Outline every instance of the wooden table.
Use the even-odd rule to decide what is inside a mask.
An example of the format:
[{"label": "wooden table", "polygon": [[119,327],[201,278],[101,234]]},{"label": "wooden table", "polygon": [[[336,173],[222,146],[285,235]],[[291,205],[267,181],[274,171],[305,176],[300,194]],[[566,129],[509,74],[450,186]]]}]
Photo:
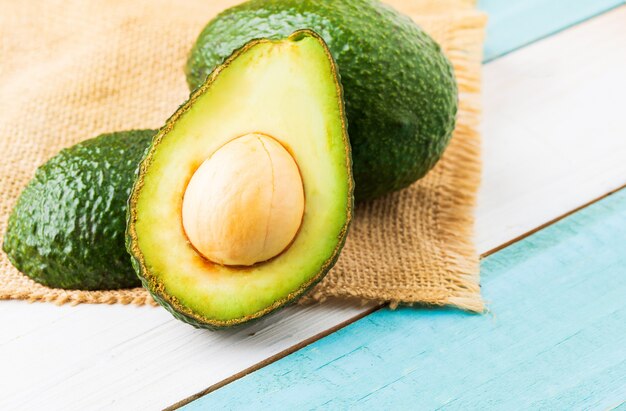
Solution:
[{"label": "wooden table", "polygon": [[626,96],[626,6],[622,0],[524,1],[484,0],[478,5],[490,15],[484,71],[483,178],[477,213],[477,246],[484,256],[481,269],[483,291],[490,311],[481,317],[451,309],[381,309],[333,302],[311,308],[292,307],[254,325],[227,332],[196,330],[173,319],[165,310],[148,307],[84,305],[72,307],[9,301],[0,302],[0,409],[130,409],[158,409],[187,403],[189,409],[602,409],[626,410],[626,188]]}]

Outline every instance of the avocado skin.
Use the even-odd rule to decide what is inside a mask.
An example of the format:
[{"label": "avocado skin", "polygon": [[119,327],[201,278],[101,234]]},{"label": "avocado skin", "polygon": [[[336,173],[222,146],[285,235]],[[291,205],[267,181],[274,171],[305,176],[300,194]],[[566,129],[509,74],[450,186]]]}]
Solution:
[{"label": "avocado skin", "polygon": [[19,270],[34,280],[49,287],[69,289],[96,290],[137,287],[141,284],[133,268],[125,248],[125,234],[127,202],[134,179],[136,167],[157,131],[151,130],[136,130],[101,135],[64,150],[40,167],[21,195],[10,217],[3,247],[13,265]]},{"label": "avocado skin", "polygon": [[[217,325],[201,321],[190,315],[185,314],[183,311],[179,310],[170,302],[154,291],[148,280],[141,276],[141,284],[149,293],[156,303],[164,308],[175,318],[180,321],[190,325],[198,329],[205,329],[215,331],[237,328],[254,323],[289,306],[296,304],[300,297],[304,296],[320,282],[328,271],[326,271],[320,278],[305,289],[300,290],[299,295],[289,302],[263,314],[262,316],[231,324]],[[133,258],[132,262],[138,272],[142,270]],[[338,259],[338,256],[333,260],[331,265],[334,265]],[[340,246],[343,247],[345,243],[345,239]]]},{"label": "avocado skin", "polygon": [[[141,281],[141,285],[146,289],[154,300],[178,320],[190,325],[198,329],[205,329],[215,331],[238,328],[244,325],[249,325],[258,321],[289,306],[294,305],[301,297],[305,295],[319,283],[336,263],[339,257],[339,252],[330,262],[327,269],[312,283],[307,287],[299,290],[298,295],[294,297],[291,301],[284,305],[279,306],[272,310],[265,313],[261,316],[243,321],[238,321],[232,324],[228,323],[223,323],[223,325],[213,324],[198,319],[191,315],[188,315],[183,311],[177,308],[176,304],[163,297],[157,292],[154,284],[150,282],[138,259],[133,254],[131,261],[135,271],[137,272]],[[344,236],[338,247],[341,249],[345,246],[346,237]],[[129,249],[129,253],[132,253],[130,246],[131,241],[127,237],[127,246]]]},{"label": "avocado skin", "polygon": [[439,160],[451,138],[457,110],[457,89],[452,67],[436,43],[411,20],[376,0],[252,0],[227,10],[220,14],[205,27],[190,53],[186,68],[187,80],[191,89],[198,87],[210,72],[234,50],[253,38],[283,38],[298,29],[310,28],[323,37],[338,65],[344,92],[352,151],[355,183],[355,199],[369,200],[406,187],[425,175]]}]

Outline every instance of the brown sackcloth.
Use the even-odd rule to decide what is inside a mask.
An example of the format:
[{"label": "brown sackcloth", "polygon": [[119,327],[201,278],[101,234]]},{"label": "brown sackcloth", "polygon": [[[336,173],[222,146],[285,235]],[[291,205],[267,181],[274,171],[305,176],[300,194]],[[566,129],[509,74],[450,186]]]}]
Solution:
[{"label": "brown sackcloth", "polygon": [[[216,13],[241,0],[66,0],[62,1],[36,0],[26,1],[0,0],[0,231],[4,234],[9,213],[22,189],[40,165],[62,148],[105,132],[138,128],[159,128],[188,96],[183,69],[188,51],[202,28]],[[410,15],[440,43],[454,65],[460,89],[460,109],[456,131],[444,158],[427,177],[406,190],[358,207],[346,246],[337,265],[310,295],[315,301],[333,296],[392,302],[454,305],[467,310],[482,311],[483,305],[479,291],[478,259],[472,242],[473,210],[480,172],[478,123],[481,56],[485,16],[475,10],[472,0],[392,0],[393,5]],[[33,282],[12,267],[5,254],[0,253],[0,299],[22,299],[63,303],[154,303],[144,289],[98,292],[68,291],[47,288]]]}]

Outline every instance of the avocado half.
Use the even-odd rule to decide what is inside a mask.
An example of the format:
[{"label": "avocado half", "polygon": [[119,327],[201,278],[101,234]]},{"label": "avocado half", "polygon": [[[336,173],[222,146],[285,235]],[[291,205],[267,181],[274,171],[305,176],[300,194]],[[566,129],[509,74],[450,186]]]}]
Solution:
[{"label": "avocado half", "polygon": [[141,284],[130,262],[125,247],[126,207],[137,166],[156,131],[152,130],[135,130],[105,134],[82,142],[74,146],[63,150],[40,167],[33,178],[22,192],[10,216],[3,247],[13,265],[32,279],[49,287],[69,289],[100,290],[137,287]]},{"label": "avocado half", "polygon": [[343,85],[354,167],[355,196],[358,201],[372,199],[406,187],[425,175],[441,157],[451,138],[457,110],[457,87],[452,67],[437,43],[409,18],[377,0],[251,0],[224,11],[207,24],[192,47],[186,66],[187,81],[192,90],[199,86],[210,72],[233,51],[255,37],[282,38],[295,30],[307,28],[315,31],[323,37],[337,63]]},{"label": "avocado half", "polygon": [[[245,44],[215,69],[158,133],[140,165],[129,202],[127,232],[127,248],[141,280],[157,301],[179,319],[197,327],[214,328],[234,326],[260,317],[296,300],[324,276],[334,264],[345,241],[353,209],[353,180],[351,172],[351,157],[341,87],[334,61],[322,38],[310,30],[300,30],[281,40],[256,39]],[[253,196],[269,187],[256,180],[269,176],[273,179],[269,188],[277,190],[284,180],[276,162],[270,173],[265,170],[263,153],[258,150],[274,150],[296,166],[302,182],[283,191],[278,201],[302,190],[303,210],[296,224],[297,230],[284,249],[270,258],[262,261],[240,259],[235,255],[216,261],[225,248],[243,248],[246,241],[234,235],[246,236],[257,227],[248,221],[257,217],[257,205],[266,201]],[[192,186],[200,196],[210,192],[189,215],[201,222],[190,228],[183,216]],[[208,235],[223,235],[228,245],[219,244],[202,252],[192,232]],[[266,236],[270,238],[297,220],[268,224]],[[271,217],[286,221],[299,212],[292,206],[280,209]],[[242,147],[248,147],[258,160],[250,164],[233,154]],[[224,210],[240,213],[237,218],[224,214]],[[233,203],[250,205],[249,211],[239,207]],[[238,191],[237,184],[247,187],[248,192]],[[230,227],[222,220],[236,221]],[[230,178],[238,182],[221,181]]]}]

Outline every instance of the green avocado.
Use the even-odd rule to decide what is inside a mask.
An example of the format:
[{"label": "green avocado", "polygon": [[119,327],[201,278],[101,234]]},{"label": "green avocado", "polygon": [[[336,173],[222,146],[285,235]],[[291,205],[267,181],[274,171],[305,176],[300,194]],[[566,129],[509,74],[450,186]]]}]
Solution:
[{"label": "green avocado", "polygon": [[137,130],[102,135],[63,150],[39,168],[34,177],[23,191],[9,219],[3,247],[13,265],[32,279],[49,287],[69,289],[94,290],[128,288],[139,286],[140,282],[134,271],[124,245],[127,202],[137,166],[156,131],[152,130]]},{"label": "green avocado", "polygon": [[246,44],[218,66],[158,133],[141,163],[129,202],[127,232],[127,248],[142,282],[155,298],[177,318],[197,327],[222,328],[241,324],[260,317],[296,300],[326,274],[334,264],[343,246],[352,214],[353,200],[353,183],[350,151],[341,88],[334,61],[323,40],[313,32],[304,29],[279,40],[258,39]]},{"label": "green avocado", "polygon": [[345,101],[354,166],[357,200],[367,200],[404,188],[425,175],[438,161],[449,141],[454,128],[457,109],[457,90],[452,68],[437,43],[408,18],[376,0],[252,0],[227,10],[217,16],[203,30],[190,53],[186,67],[187,80],[191,89],[198,87],[212,70],[216,67],[234,50],[253,38],[281,38],[298,29],[312,29],[323,37],[337,63],[345,95]]}]

